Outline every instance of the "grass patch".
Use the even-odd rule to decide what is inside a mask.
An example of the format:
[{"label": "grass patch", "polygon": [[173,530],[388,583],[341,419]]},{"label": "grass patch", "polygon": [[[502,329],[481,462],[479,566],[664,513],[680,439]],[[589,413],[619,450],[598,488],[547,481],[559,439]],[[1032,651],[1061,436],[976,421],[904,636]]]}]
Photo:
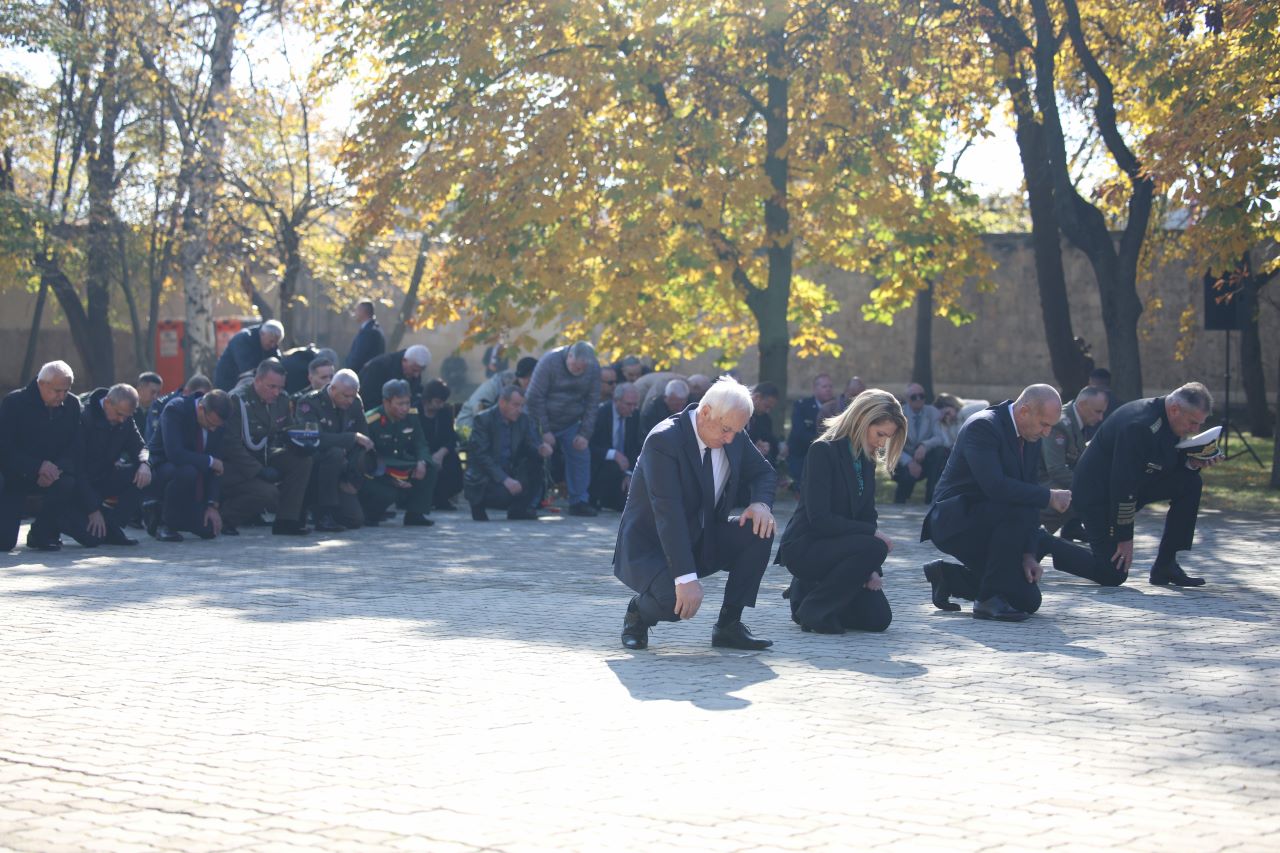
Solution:
[{"label": "grass patch", "polygon": [[1250,445],[1264,464],[1260,468],[1235,435],[1231,436],[1228,446],[1232,458],[1215,466],[1203,474],[1204,490],[1202,496],[1202,507],[1221,510],[1266,513],[1280,513],[1280,491],[1268,488],[1274,451],[1274,440],[1270,438],[1256,438],[1245,432]]}]

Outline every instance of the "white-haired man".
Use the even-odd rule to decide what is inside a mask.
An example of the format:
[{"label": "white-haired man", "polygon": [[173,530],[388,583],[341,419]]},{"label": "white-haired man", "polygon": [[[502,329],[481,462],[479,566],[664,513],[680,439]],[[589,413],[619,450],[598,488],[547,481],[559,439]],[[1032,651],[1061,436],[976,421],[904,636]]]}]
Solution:
[{"label": "white-haired man", "polygon": [[359,373],[360,386],[369,394],[373,394],[377,403],[381,403],[381,390],[390,380],[403,380],[409,383],[411,408],[419,406],[422,394],[422,378],[432,361],[432,354],[425,345],[413,345],[403,349],[383,354],[368,361]]},{"label": "white-haired man", "polygon": [[33,550],[52,551],[61,549],[60,533],[65,531],[84,541],[83,514],[77,511],[79,494],[75,479],[75,464],[78,451],[81,407],[78,399],[69,392],[74,380],[74,372],[64,361],[53,361],[42,366],[36,379],[24,388],[13,391],[0,400],[0,469],[3,473],[3,488],[0,492],[0,551],[11,551],[16,545],[24,503],[29,496],[39,496],[40,505],[27,537],[27,546]]},{"label": "white-haired man", "polygon": [[246,374],[252,374],[260,363],[269,358],[281,358],[279,346],[285,335],[284,327],[279,321],[273,319],[258,325],[247,327],[231,337],[215,366],[214,387],[230,392]]},{"label": "white-haired man", "polygon": [[308,430],[313,425],[319,433],[318,448],[313,460],[309,491],[314,501],[315,531],[334,532],[361,527],[365,521],[357,493],[365,478],[364,462],[367,452],[373,449],[373,442],[365,433],[365,418],[358,375],[352,370],[345,368],[334,373],[329,383],[318,389],[304,393],[295,403],[295,421]]},{"label": "white-haired man", "polygon": [[1061,415],[1061,399],[1056,389],[1039,383],[1025,388],[1016,400],[998,403],[970,418],[961,429],[954,450],[948,458],[922,529],[921,540],[932,540],[939,550],[958,559],[960,564],[937,560],[924,566],[935,606],[945,611],[960,609],[948,599],[953,596],[974,600],[973,617],[1011,622],[1024,621],[1041,606],[1038,582],[1044,571],[1039,564],[1047,552],[1053,554],[1056,568],[1067,570],[1065,562],[1077,567],[1086,550],[1046,533],[1039,523],[1039,512],[1048,506],[1062,513],[1071,503],[1071,491],[1041,486],[1037,481],[1041,440],[1049,434]]},{"label": "white-haired man", "polygon": [[[769,647],[772,641],[754,636],[741,620],[744,607],[753,607],[770,554],[776,524],[771,511],[777,476],[744,431],[753,409],[749,390],[726,376],[711,386],[700,402],[660,423],[648,436],[639,457],[620,524],[614,556],[615,575],[636,593],[629,603],[624,620],[621,643],[628,649],[646,649],[649,629],[658,622],[691,619],[698,611],[704,594],[699,578],[724,569],[730,573],[720,614],[712,632],[712,646],[757,650]],[[751,502],[741,516],[728,515],[740,483],[748,485]]]}]

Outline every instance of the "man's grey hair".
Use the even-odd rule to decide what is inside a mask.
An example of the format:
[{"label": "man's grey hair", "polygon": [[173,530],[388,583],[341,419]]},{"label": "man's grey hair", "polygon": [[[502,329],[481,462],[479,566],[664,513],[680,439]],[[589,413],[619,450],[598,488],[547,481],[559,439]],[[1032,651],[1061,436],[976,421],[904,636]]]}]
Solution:
[{"label": "man's grey hair", "polygon": [[314,372],[323,367],[330,366],[336,366],[336,360],[330,357],[322,355],[318,355],[308,363],[308,373]]},{"label": "man's grey hair", "polygon": [[673,379],[667,382],[664,391],[664,396],[677,396],[681,398],[687,399],[690,392],[689,384],[684,380],[680,379]]},{"label": "man's grey hair", "polygon": [[639,392],[634,383],[628,382],[621,382],[615,388],[613,394],[613,399],[615,402],[623,399],[628,393],[632,393],[639,398]]},{"label": "man's grey hair", "polygon": [[706,392],[701,399],[699,409],[708,409],[712,416],[723,417],[731,413],[741,412],[750,417],[754,411],[754,406],[749,389],[730,376],[726,375],[720,377]]},{"label": "man's grey hair", "polygon": [[420,345],[412,345],[406,349],[403,358],[408,361],[425,369],[430,365],[432,358],[431,352],[426,346]]},{"label": "man's grey hair", "polygon": [[411,396],[411,387],[409,381],[402,379],[390,379],[382,387],[382,396],[383,400],[388,400]]},{"label": "man's grey hair", "polygon": [[1212,397],[1206,386],[1198,382],[1189,382],[1174,390],[1168,397],[1182,408],[1189,408],[1207,414],[1212,411],[1213,403]]},{"label": "man's grey hair", "polygon": [[593,364],[597,363],[597,355],[594,346],[590,343],[585,341],[581,341],[571,345],[568,350],[568,355],[578,361]]},{"label": "man's grey hair", "polygon": [[316,354],[316,358],[327,358],[336,366],[339,362],[339,358],[337,353],[334,349],[327,347],[317,349]]},{"label": "man's grey hair", "polygon": [[1045,408],[1051,406],[1061,408],[1061,398],[1058,391],[1050,385],[1044,384],[1033,384],[1025,388],[1014,403],[1015,407],[1028,406],[1035,411],[1041,411]]},{"label": "man's grey hair", "polygon": [[74,383],[74,373],[72,369],[65,361],[57,360],[44,364],[40,369],[37,376],[37,380],[41,382],[47,382],[57,378],[66,378]]},{"label": "man's grey hair", "polygon": [[285,330],[283,324],[278,320],[272,319],[266,321],[262,324],[260,333],[271,335],[278,339],[283,339],[285,335]]},{"label": "man's grey hair", "polygon": [[522,397],[526,396],[526,391],[514,382],[504,387],[503,387],[499,394],[499,400],[510,401],[512,397],[519,395]]},{"label": "man's grey hair", "polygon": [[111,402],[114,405],[122,405],[126,404],[133,408],[137,407],[139,400],[138,392],[134,387],[126,383],[119,383],[110,387],[104,399]]},{"label": "man's grey hair", "polygon": [[358,392],[360,387],[360,381],[357,373],[350,369],[344,368],[336,371],[329,384]]},{"label": "man's grey hair", "polygon": [[1099,397],[1103,397],[1107,396],[1107,390],[1097,386],[1087,386],[1080,389],[1075,398],[1076,401],[1091,400]]}]

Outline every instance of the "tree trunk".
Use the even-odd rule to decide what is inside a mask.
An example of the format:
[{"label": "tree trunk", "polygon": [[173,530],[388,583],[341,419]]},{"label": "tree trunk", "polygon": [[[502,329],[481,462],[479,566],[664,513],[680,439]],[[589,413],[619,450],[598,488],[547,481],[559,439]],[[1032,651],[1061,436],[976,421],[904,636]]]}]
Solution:
[{"label": "tree trunk", "polygon": [[1254,274],[1250,256],[1246,252],[1241,269],[1242,279],[1237,298],[1241,300],[1238,310],[1242,328],[1240,352],[1240,373],[1245,393],[1249,428],[1254,436],[1264,438],[1272,436],[1271,414],[1266,398],[1262,351],[1259,329],[1260,307],[1258,292],[1264,281]]},{"label": "tree trunk", "polygon": [[[1280,490],[1280,428],[1275,429],[1275,437],[1273,447],[1273,458],[1272,467],[1269,485],[1270,489]],[[1280,369],[1277,370],[1277,422],[1280,426]]]},{"label": "tree trunk", "polygon": [[48,291],[48,282],[44,275],[41,275],[37,298],[30,325],[26,349],[20,379],[24,382],[35,375],[35,363],[39,332],[41,327],[43,311]]},{"label": "tree trunk", "polygon": [[210,282],[202,267],[209,248],[208,222],[219,177],[227,130],[227,113],[231,83],[231,71],[240,3],[223,2],[214,7],[215,36],[210,54],[210,74],[208,100],[201,123],[199,153],[183,218],[183,234],[179,257],[185,304],[185,352],[188,375],[196,372],[211,373],[216,355],[216,342],[213,320],[213,294]]},{"label": "tree trunk", "polygon": [[120,266],[120,285],[130,317],[130,325],[133,338],[136,363],[140,371],[150,370],[146,338],[146,331],[140,318],[136,300],[132,290],[132,283],[129,263],[126,233],[124,225],[117,219],[113,224],[117,241]]},{"label": "tree trunk", "polygon": [[[89,133],[87,176],[88,220],[85,273],[85,289],[87,306],[86,329],[88,337],[82,348],[89,377],[94,386],[108,386],[114,383],[114,345],[109,315],[112,272],[118,263],[113,200],[116,180],[115,159],[115,140],[118,120],[122,106],[117,99],[115,84],[115,48],[108,48],[104,56],[102,73],[101,113],[95,140]],[[61,303],[65,299],[63,291],[55,289]]]},{"label": "tree trunk", "polygon": [[1137,323],[1143,310],[1136,286],[1138,260],[1151,216],[1154,185],[1119,134],[1111,84],[1086,45],[1074,0],[1064,0],[1068,29],[1078,57],[1096,91],[1095,121],[1111,155],[1130,182],[1128,219],[1118,248],[1101,211],[1081,195],[1072,183],[1057,103],[1055,80],[1057,34],[1046,0],[1033,0],[1037,36],[1035,52],[1037,103],[1044,118],[1048,158],[1054,185],[1054,205],[1063,234],[1088,257],[1097,281],[1108,345],[1108,364],[1112,374],[1112,390],[1121,401],[1141,398],[1143,391]]},{"label": "tree trunk", "polygon": [[419,243],[417,256],[407,291],[402,301],[393,330],[387,339],[387,351],[398,350],[405,334],[418,306],[418,295],[430,249],[430,241],[429,232],[424,231]]},{"label": "tree trunk", "polygon": [[917,308],[912,381],[922,386],[927,400],[932,401],[934,397],[932,366],[932,334],[934,283],[928,280],[927,287],[917,292]]},{"label": "tree trunk", "polygon": [[785,30],[779,27],[766,34],[766,133],[765,172],[770,184],[771,192],[764,204],[768,273],[765,291],[752,288],[747,291],[747,303],[758,321],[759,380],[776,383],[783,401],[787,399],[790,340],[787,318],[793,271],[794,246],[788,205],[789,163],[787,148],[789,133],[789,85]]},{"label": "tree trunk", "polygon": [[1087,383],[1093,364],[1078,344],[1074,334],[1063,264],[1060,230],[1054,209],[1053,184],[1046,153],[1043,127],[1022,109],[1018,109],[1016,135],[1028,196],[1036,274],[1046,341],[1050,356],[1052,370],[1064,399],[1072,399]]},{"label": "tree trunk", "polygon": [[302,267],[299,232],[294,222],[280,213],[278,225],[279,233],[278,248],[284,271],[279,286],[280,319],[285,328],[286,339],[299,343],[307,339],[300,336],[296,327],[294,310],[297,297],[297,289]]}]

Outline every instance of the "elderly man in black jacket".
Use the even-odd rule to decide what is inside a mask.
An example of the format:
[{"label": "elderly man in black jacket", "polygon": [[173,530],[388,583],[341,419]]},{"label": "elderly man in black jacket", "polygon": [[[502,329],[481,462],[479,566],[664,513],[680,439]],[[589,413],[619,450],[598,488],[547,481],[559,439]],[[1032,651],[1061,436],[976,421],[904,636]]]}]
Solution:
[{"label": "elderly man in black jacket", "polygon": [[118,384],[108,388],[95,389],[84,401],[81,415],[79,475],[77,479],[83,511],[87,514],[86,529],[94,541],[110,545],[136,545],[138,541],[125,535],[123,526],[135,518],[140,508],[143,489],[147,488],[152,477],[148,450],[139,432],[133,415],[139,406],[139,396],[133,386]]},{"label": "elderly man in black jacket", "polygon": [[69,391],[75,378],[72,369],[63,361],[53,361],[42,366],[36,379],[24,388],[8,393],[0,403],[0,466],[4,479],[0,497],[0,551],[11,551],[16,545],[24,504],[29,496],[40,497],[40,506],[28,533],[27,546],[33,550],[54,551],[61,549],[60,533],[64,531],[87,543],[79,508],[76,465],[79,449],[80,401]]},{"label": "elderly man in black jacket", "polygon": [[[744,431],[753,409],[749,391],[730,377],[723,377],[695,404],[657,425],[644,442],[621,520],[614,555],[615,576],[635,592],[624,617],[622,643],[628,649],[646,649],[649,629],[660,621],[690,619],[699,611],[703,595],[700,578],[724,569],[730,572],[718,620],[712,630],[712,646],[758,651],[772,645],[772,641],[754,636],[741,620],[744,607],[753,607],[770,554],[776,524],[771,511],[777,476]],[[739,517],[729,516],[740,481],[750,484],[751,503]]]},{"label": "elderly man in black jacket", "polygon": [[269,358],[281,358],[279,346],[285,335],[284,326],[277,320],[268,320],[260,325],[250,326],[232,336],[223,352],[216,362],[213,381],[215,387],[228,392],[234,389],[242,378],[251,374],[261,362]]},{"label": "elderly man in black jacket", "polygon": [[471,506],[472,518],[477,521],[488,521],[487,508],[506,509],[510,520],[531,520],[537,518],[536,508],[542,496],[544,461],[552,452],[550,445],[542,441],[531,418],[523,412],[525,403],[524,390],[512,383],[501,390],[496,405],[476,415],[466,445],[468,460],[463,493]]},{"label": "elderly man in black jacket", "polygon": [[430,350],[424,345],[414,345],[401,350],[385,353],[372,359],[358,372],[361,385],[367,395],[380,402],[382,391],[387,382],[398,379],[408,381],[410,388],[410,401],[413,408],[420,405],[422,390],[422,377],[433,359]]},{"label": "elderly man in black jacket", "polygon": [[639,392],[632,383],[624,382],[615,387],[611,401],[602,403],[598,408],[595,426],[589,445],[592,464],[591,483],[588,491],[593,505],[621,511],[625,503],[635,462],[638,458],[644,437],[640,429],[638,406],[640,398]]},{"label": "elderly man in black jacket", "polygon": [[216,389],[205,393],[174,397],[165,407],[157,429],[148,446],[154,473],[144,514],[149,533],[161,541],[178,542],[183,541],[182,530],[191,532],[204,539],[211,539],[223,532],[220,483],[224,468],[222,458],[223,426],[231,415],[231,401],[226,392]]},{"label": "elderly man in black jacket", "polygon": [[1212,398],[1204,385],[1192,381],[1166,396],[1136,400],[1121,406],[1103,422],[1076,465],[1072,482],[1075,510],[1083,522],[1092,553],[1090,564],[1085,570],[1073,572],[1103,585],[1119,585],[1126,579],[1132,562],[1135,514],[1145,505],[1159,501],[1171,501],[1157,553],[1148,578],[1154,585],[1203,586],[1203,578],[1188,576],[1177,562],[1177,553],[1192,547],[1202,488],[1200,470],[1219,461],[1191,458],[1176,446],[1181,439],[1191,437],[1201,429],[1212,408]]},{"label": "elderly man in black jacket", "polygon": [[1040,608],[1041,594],[1037,584],[1044,571],[1039,564],[1047,552],[1053,554],[1056,567],[1066,571],[1065,562],[1078,561],[1084,549],[1047,534],[1039,525],[1039,511],[1048,506],[1063,512],[1071,502],[1071,491],[1044,487],[1037,482],[1041,440],[1049,434],[1061,415],[1061,401],[1056,390],[1047,385],[1031,385],[1014,401],[1003,401],[971,417],[962,428],[938,484],[933,503],[923,522],[921,540],[932,540],[938,549],[960,560],[961,565],[938,560],[924,566],[935,606],[946,611],[960,608],[949,600],[952,595],[974,600],[973,617],[1013,622],[1025,620]]}]

